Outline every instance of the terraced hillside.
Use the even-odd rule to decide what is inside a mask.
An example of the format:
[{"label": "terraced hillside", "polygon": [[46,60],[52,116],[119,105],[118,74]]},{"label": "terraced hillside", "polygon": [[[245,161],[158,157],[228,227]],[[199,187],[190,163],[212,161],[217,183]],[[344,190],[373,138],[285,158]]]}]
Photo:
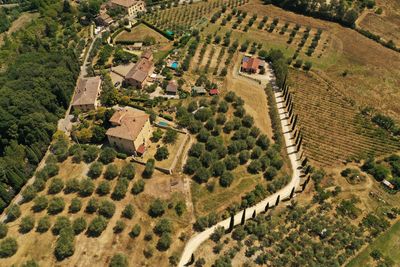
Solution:
[{"label": "terraced hillside", "polygon": [[373,155],[377,156],[386,154],[400,150],[400,144],[399,140],[392,137],[386,132],[372,124],[368,119],[362,115],[359,108],[354,105],[354,103],[346,98],[322,81],[311,74],[307,74],[303,72],[292,70],[290,74],[292,82],[291,91],[294,97],[294,110],[299,116],[299,126],[301,127],[304,138],[305,151],[309,158],[319,165],[324,166],[330,166],[335,165],[346,160],[366,157],[368,155]]}]

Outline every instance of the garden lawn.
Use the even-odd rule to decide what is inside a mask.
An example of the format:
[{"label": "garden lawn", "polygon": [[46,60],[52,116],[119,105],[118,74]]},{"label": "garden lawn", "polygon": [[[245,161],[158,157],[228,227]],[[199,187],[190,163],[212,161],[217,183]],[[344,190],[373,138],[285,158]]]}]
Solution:
[{"label": "garden lawn", "polygon": [[366,266],[371,266],[373,259],[370,255],[371,251],[375,249],[379,250],[384,256],[384,258],[388,257],[398,264],[400,261],[400,220],[387,231],[376,239],[368,246],[363,250],[352,260],[346,265],[347,267]]}]

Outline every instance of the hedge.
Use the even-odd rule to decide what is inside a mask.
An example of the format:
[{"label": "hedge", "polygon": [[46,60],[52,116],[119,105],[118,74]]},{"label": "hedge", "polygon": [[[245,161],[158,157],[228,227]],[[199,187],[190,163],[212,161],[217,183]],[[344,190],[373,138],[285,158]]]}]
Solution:
[{"label": "hedge", "polygon": [[174,37],[169,35],[164,31],[158,28],[144,20],[141,21],[141,22],[152,29],[156,31],[168,39],[168,40],[173,41],[174,39]]},{"label": "hedge", "polygon": [[173,121],[173,117],[167,114],[160,113],[159,116],[169,121]]}]

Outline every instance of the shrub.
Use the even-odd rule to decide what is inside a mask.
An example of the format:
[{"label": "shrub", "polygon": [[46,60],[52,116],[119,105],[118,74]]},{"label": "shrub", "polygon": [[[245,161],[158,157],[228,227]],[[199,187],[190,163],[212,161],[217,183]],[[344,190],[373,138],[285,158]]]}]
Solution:
[{"label": "shrub", "polygon": [[278,172],[276,168],[272,166],[270,168],[269,166],[264,174],[265,179],[269,180],[269,181],[273,179],[277,174]]},{"label": "shrub", "polygon": [[229,187],[233,181],[234,178],[232,173],[230,172],[224,172],[221,176],[219,180],[219,182],[222,187]]},{"label": "shrub", "polygon": [[178,132],[172,129],[167,129],[163,138],[163,142],[166,144],[171,144],[175,143],[178,137]]},{"label": "shrub", "polygon": [[132,194],[136,195],[144,191],[145,182],[142,179],[138,181],[133,184],[132,189]]},{"label": "shrub", "polygon": [[103,164],[100,162],[95,162],[90,165],[88,173],[88,176],[94,179],[99,177],[101,174],[103,170]]},{"label": "shrub", "polygon": [[12,204],[6,211],[7,221],[10,222],[14,221],[21,216],[21,212],[20,207],[16,204]]},{"label": "shrub", "polygon": [[56,258],[60,261],[73,255],[74,253],[74,236],[73,232],[71,228],[67,228],[62,230],[58,239],[57,239],[55,248],[54,253]]},{"label": "shrub", "polygon": [[126,226],[124,222],[125,221],[119,220],[118,220],[113,228],[113,232],[116,233],[120,233],[124,230]]},{"label": "shrub", "polygon": [[160,236],[165,233],[171,233],[172,231],[172,226],[171,222],[167,219],[161,219],[156,225],[153,230],[156,235]]},{"label": "shrub", "polygon": [[126,194],[128,188],[129,182],[130,181],[125,178],[122,178],[118,179],[116,186],[115,186],[111,196],[113,200],[120,200],[124,198]]},{"label": "shrub", "polygon": [[133,163],[126,163],[122,168],[120,174],[120,178],[126,178],[130,180],[132,180],[134,178],[135,174],[135,167]]},{"label": "shrub", "polygon": [[39,219],[38,224],[36,230],[37,232],[42,233],[47,232],[50,227],[51,227],[50,218],[48,215],[45,216]]},{"label": "shrub", "polygon": [[49,194],[56,194],[60,192],[61,192],[64,187],[64,182],[59,178],[53,178],[50,183],[48,191]]},{"label": "shrub", "polygon": [[194,176],[193,177],[195,181],[199,183],[203,183],[207,182],[210,176],[210,175],[207,169],[203,167],[201,167],[197,169]]},{"label": "shrub", "polygon": [[152,217],[158,217],[163,215],[165,211],[165,204],[161,199],[157,198],[157,199],[153,201],[150,205],[148,212],[148,214]]},{"label": "shrub", "polygon": [[100,161],[105,164],[109,164],[109,163],[113,162],[116,157],[116,152],[113,148],[107,147],[101,150],[103,151],[100,152],[99,161]]},{"label": "shrub", "polygon": [[118,176],[119,171],[117,166],[114,164],[109,164],[107,167],[105,172],[104,175],[105,178],[110,180],[116,177],[117,176]]},{"label": "shrub", "polygon": [[224,159],[224,162],[227,170],[232,170],[236,168],[238,166],[239,162],[238,158],[237,158],[234,156],[228,156],[228,157]]},{"label": "shrub", "polygon": [[78,192],[79,190],[79,182],[76,178],[72,178],[67,180],[65,186],[64,191],[66,194],[71,193]]},{"label": "shrub", "polygon": [[195,173],[195,171],[199,169],[202,165],[199,159],[194,157],[189,157],[184,167],[184,172],[187,174],[191,175]]},{"label": "shrub", "polygon": [[94,218],[89,225],[89,226],[87,231],[89,236],[93,237],[97,237],[101,235],[102,232],[106,229],[108,221],[102,216],[98,216]]},{"label": "shrub", "polygon": [[161,146],[163,147],[159,147],[156,152],[154,157],[155,157],[156,160],[160,161],[164,160],[168,158],[169,154],[168,148],[165,146]]},{"label": "shrub", "polygon": [[19,232],[24,234],[29,232],[34,228],[35,222],[34,218],[31,216],[23,216],[19,225]]},{"label": "shrub", "polygon": [[135,238],[139,236],[141,231],[141,228],[139,224],[135,224],[132,229],[129,233],[129,235],[131,238]]},{"label": "shrub", "polygon": [[88,178],[85,179],[82,179],[80,182],[79,195],[83,197],[86,197],[92,195],[93,191],[94,193],[95,186],[92,180]]},{"label": "shrub", "polygon": [[108,181],[101,181],[96,190],[96,193],[100,195],[101,196],[103,196],[109,194],[111,189],[110,184],[110,182]]},{"label": "shrub", "polygon": [[10,257],[16,253],[18,249],[18,245],[16,240],[13,238],[6,238],[0,242],[0,258],[6,258]]},{"label": "shrub", "polygon": [[172,242],[172,240],[169,234],[167,233],[163,233],[165,234],[162,234],[158,242],[157,243],[157,249],[160,251],[164,251],[168,250]]},{"label": "shrub", "polygon": [[99,206],[98,200],[95,198],[91,198],[88,202],[86,208],[85,207],[85,212],[89,213],[93,213],[96,212]]},{"label": "shrub", "polygon": [[184,201],[178,201],[178,202],[175,206],[175,210],[178,216],[181,216],[184,212],[186,209],[186,205]]},{"label": "shrub", "polygon": [[72,213],[76,213],[80,211],[82,207],[82,203],[80,199],[78,198],[73,198],[71,201],[71,203],[69,207],[69,212]]},{"label": "shrub", "polygon": [[6,238],[6,236],[8,232],[8,227],[5,223],[1,222],[0,223],[0,239],[3,239],[5,236]]},{"label": "shrub", "polygon": [[71,227],[71,223],[69,219],[70,218],[68,218],[64,216],[58,216],[55,223],[52,228],[52,233],[55,235],[59,235],[61,230],[66,228],[70,228]]},{"label": "shrub", "polygon": [[28,185],[22,192],[21,194],[23,198],[23,202],[26,203],[32,200],[36,197],[37,192],[34,186],[32,185]]},{"label": "shrub", "polygon": [[219,161],[215,162],[215,163],[211,165],[211,172],[214,177],[216,177],[220,176],[225,172],[226,168],[224,162],[220,161]]},{"label": "shrub", "polygon": [[86,230],[87,226],[87,222],[86,222],[85,218],[81,217],[77,217],[73,222],[72,227],[75,235],[77,235],[81,233],[85,230]]},{"label": "shrub", "polygon": [[308,61],[307,60],[304,64],[303,69],[307,71],[311,69],[312,67],[312,62]]},{"label": "shrub", "polygon": [[134,208],[132,204],[128,204],[128,206],[127,204],[122,212],[122,217],[129,219],[132,219],[135,213],[135,212]]},{"label": "shrub", "polygon": [[248,172],[254,174],[256,174],[260,172],[262,168],[262,166],[259,160],[255,160],[251,161],[247,168]]},{"label": "shrub", "polygon": [[151,178],[152,175],[154,171],[155,165],[155,160],[153,159],[148,159],[146,163],[144,171],[143,170],[142,176],[145,178]]},{"label": "shrub", "polygon": [[98,211],[99,215],[101,215],[107,218],[111,218],[114,215],[115,211],[116,208],[114,203],[110,201],[106,200],[102,200],[99,206]]},{"label": "shrub", "polygon": [[65,206],[65,202],[64,202],[63,198],[59,197],[53,197],[55,198],[51,199],[47,208],[48,213],[51,214],[55,214],[59,213],[63,211]]},{"label": "shrub", "polygon": [[113,256],[110,261],[109,267],[127,267],[129,266],[127,258],[124,254],[118,253]]},{"label": "shrub", "polygon": [[34,212],[39,212],[47,208],[48,206],[48,199],[44,196],[37,196],[34,200],[34,206],[33,204],[32,208]]},{"label": "shrub", "polygon": [[99,151],[98,147],[94,146],[95,145],[91,145],[90,144],[83,154],[83,158],[86,163],[89,163],[94,161],[98,157]]}]

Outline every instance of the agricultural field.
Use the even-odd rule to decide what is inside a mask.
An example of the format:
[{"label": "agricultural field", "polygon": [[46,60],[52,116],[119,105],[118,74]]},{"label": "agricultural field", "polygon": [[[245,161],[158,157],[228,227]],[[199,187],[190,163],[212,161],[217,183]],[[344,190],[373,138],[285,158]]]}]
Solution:
[{"label": "agricultural field", "polygon": [[212,12],[222,7],[223,3],[224,4],[231,7],[236,6],[242,5],[246,0],[231,0],[227,1],[219,0],[214,0],[206,2],[199,2],[187,5],[176,6],[166,9],[156,10],[148,13],[144,16],[144,20],[152,24],[165,32],[169,32],[171,35],[180,36],[188,30],[200,23],[206,21],[208,17],[212,14]]},{"label": "agricultural field", "polygon": [[331,166],[338,165],[344,162],[368,157],[385,155],[400,150],[400,141],[383,130],[375,126],[361,111],[354,103],[317,76],[310,73],[306,73],[292,69],[290,76],[293,82],[292,91],[294,98],[294,111],[299,117],[299,124],[305,141],[304,145],[308,156],[317,164],[323,166]]},{"label": "agricultural field", "polygon": [[147,49],[152,49],[154,56],[156,60],[160,58],[172,48],[172,42],[166,38],[166,37],[152,29],[144,24],[139,24],[131,29],[131,31],[123,31],[122,33],[118,34],[116,40],[115,38],[115,43],[128,44],[126,43],[132,44],[136,42],[142,42]]},{"label": "agricultural field", "polygon": [[[364,181],[357,184],[350,184],[335,170],[327,170],[326,173],[318,171],[313,174],[313,182],[304,193],[297,197],[295,201],[288,202],[284,207],[274,209],[234,228],[232,232],[226,234],[218,228],[205,243],[201,246],[196,255],[196,263],[208,266],[225,263],[233,266],[244,264],[252,266],[263,265],[283,265],[300,264],[308,266],[311,262],[318,265],[344,265],[354,257],[354,253],[367,245],[367,249],[357,256],[348,266],[358,266],[377,263],[393,264],[397,259],[397,254],[393,250],[396,246],[398,227],[398,220],[391,217],[393,213],[398,213],[398,196],[388,195],[384,189],[369,177]],[[375,260],[370,255],[371,249],[379,249],[380,257]],[[349,244],[345,249],[343,244]],[[383,232],[382,236],[376,237]]]},{"label": "agricultural field", "polygon": [[398,48],[400,45],[400,34],[398,28],[400,24],[400,2],[393,0],[380,0],[376,2],[376,7],[372,10],[365,10],[358,19],[356,23],[362,29],[370,31],[374,34],[379,36],[386,41],[392,40]]},{"label": "agricultural field", "polygon": [[[190,215],[185,210],[185,200],[179,192],[182,191],[180,178],[169,176],[154,170],[153,178],[141,178],[144,167],[125,160],[115,158],[109,154],[105,156],[104,151],[89,147],[83,153],[83,159],[79,159],[79,148],[76,144],[69,147],[67,153],[76,153],[60,156],[59,151],[65,147],[65,142],[59,139],[53,145],[56,155],[49,154],[45,168],[36,174],[36,181],[23,192],[23,205],[10,207],[8,223],[8,238],[15,238],[18,244],[18,251],[14,256],[1,260],[1,265],[21,264],[32,259],[42,266],[56,265],[65,266],[84,266],[92,264],[94,258],[107,264],[114,254],[121,253],[131,256],[128,261],[131,266],[153,265],[157,262],[168,260],[167,250],[170,255],[180,250],[184,242],[171,242],[171,238],[176,241],[190,221]],[[159,236],[164,232],[153,232],[153,228],[162,221],[169,225],[162,238],[166,242],[160,245]],[[74,231],[71,236],[62,230],[69,227]],[[172,179],[179,181],[171,185]],[[60,247],[62,241],[65,247]],[[180,206],[180,212],[176,206]]]}]

